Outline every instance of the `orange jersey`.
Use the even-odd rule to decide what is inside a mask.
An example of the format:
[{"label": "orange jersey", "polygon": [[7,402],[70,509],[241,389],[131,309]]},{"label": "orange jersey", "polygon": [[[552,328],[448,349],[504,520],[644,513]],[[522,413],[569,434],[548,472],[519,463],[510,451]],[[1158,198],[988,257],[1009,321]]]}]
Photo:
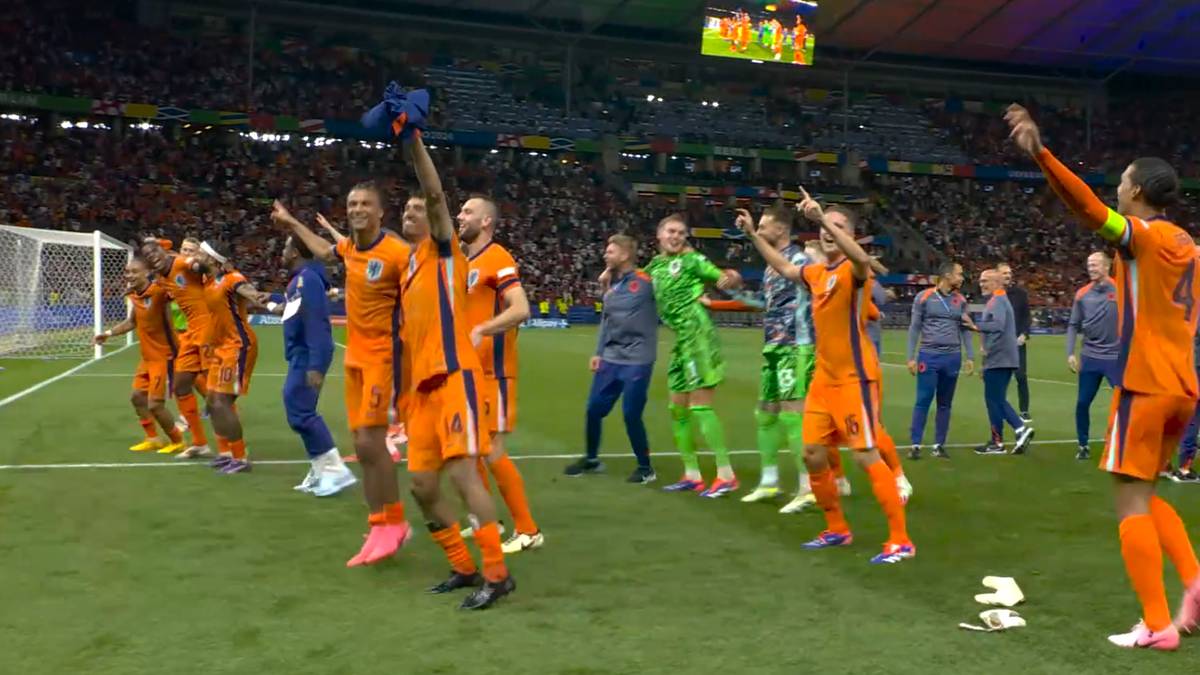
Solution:
[{"label": "orange jersey", "polygon": [[183,256],[174,256],[169,273],[158,280],[170,293],[187,319],[187,334],[202,340],[208,331],[209,311],[205,295],[205,280],[204,275],[194,270]]},{"label": "orange jersey", "polygon": [[248,301],[237,293],[237,289],[248,281],[240,272],[232,271],[223,273],[209,279],[205,287],[205,294],[210,317],[207,344],[215,350],[225,348],[246,347],[257,341],[247,321],[247,309]]},{"label": "orange jersey", "polygon": [[345,364],[355,366],[394,363],[398,351],[401,319],[401,290],[413,249],[403,241],[380,232],[378,239],[370,246],[360,250],[350,238],[339,242],[335,249],[345,266],[346,307],[347,317],[347,343]]},{"label": "orange jersey", "polygon": [[141,292],[130,292],[127,296],[135,323],[142,360],[150,362],[163,362],[176,358],[178,346],[169,311],[170,297],[167,287],[159,282],[152,282]]},{"label": "orange jersey", "polygon": [[835,265],[825,266],[810,264],[803,267],[803,278],[812,297],[812,314],[816,345],[816,367],[813,383],[834,385],[868,381],[872,382],[881,380],[879,360],[866,332],[866,325],[870,304],[870,289],[873,279],[862,280],[854,279],[852,262],[844,259]]},{"label": "orange jersey", "polygon": [[414,247],[402,294],[403,314],[404,318],[402,332],[405,350],[411,355],[411,374],[407,376],[412,386],[418,389],[429,380],[465,369],[481,370],[478,358],[468,336],[467,315],[467,285],[469,264],[460,247],[457,236],[453,236],[450,242],[440,243],[430,237]]},{"label": "orange jersey", "polygon": [[[511,255],[503,246],[492,242],[470,258],[467,285],[467,310],[468,330],[493,318],[504,310],[503,296],[509,289],[520,286],[517,264]],[[518,329],[514,328],[501,334],[483,337],[476,351],[484,373],[488,378],[499,379],[517,377],[517,354],[516,345]]]},{"label": "orange jersey", "polygon": [[1163,219],[1144,220],[1128,217],[1124,236],[1120,242],[1113,276],[1116,283],[1120,345],[1118,360],[1120,386],[1131,393],[1171,395],[1196,398],[1199,392],[1194,364],[1193,341],[1200,312],[1200,282],[1196,247],[1188,232]]}]

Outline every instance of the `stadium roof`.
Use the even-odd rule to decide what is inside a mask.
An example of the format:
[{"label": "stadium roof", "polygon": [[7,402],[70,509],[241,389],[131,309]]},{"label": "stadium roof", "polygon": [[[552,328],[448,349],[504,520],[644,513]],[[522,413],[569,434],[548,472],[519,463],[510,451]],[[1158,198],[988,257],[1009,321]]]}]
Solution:
[{"label": "stadium roof", "polygon": [[[1193,0],[822,0],[814,28],[819,49],[840,60],[879,60],[892,57],[989,62],[1065,70],[1102,77],[1125,71],[1184,72],[1200,67],[1200,3]],[[560,33],[662,41],[680,44],[698,40],[700,21],[708,0],[336,0],[322,4],[419,15],[423,18],[500,24],[511,27],[542,28]]]}]

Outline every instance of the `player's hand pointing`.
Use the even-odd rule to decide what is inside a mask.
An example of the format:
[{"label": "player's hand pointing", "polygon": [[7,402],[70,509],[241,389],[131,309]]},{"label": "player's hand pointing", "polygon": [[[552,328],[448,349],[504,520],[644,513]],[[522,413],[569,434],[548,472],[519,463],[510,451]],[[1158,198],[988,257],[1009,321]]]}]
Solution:
[{"label": "player's hand pointing", "polygon": [[744,232],[748,236],[754,236],[756,229],[751,215],[748,210],[739,208],[736,212],[737,214],[735,222],[738,228]]},{"label": "player's hand pointing", "polygon": [[273,207],[271,215],[272,220],[278,225],[288,226],[294,219],[289,210],[277,199],[273,203]]},{"label": "player's hand pointing", "polygon": [[822,222],[823,218],[823,209],[820,204],[808,194],[802,185],[799,188],[803,198],[801,202],[797,204],[797,210],[801,212],[808,220],[815,222]]},{"label": "player's hand pointing", "polygon": [[1028,110],[1022,106],[1014,103],[1007,108],[1004,118],[1011,128],[1010,137],[1021,149],[1031,156],[1036,156],[1043,148],[1039,129]]}]

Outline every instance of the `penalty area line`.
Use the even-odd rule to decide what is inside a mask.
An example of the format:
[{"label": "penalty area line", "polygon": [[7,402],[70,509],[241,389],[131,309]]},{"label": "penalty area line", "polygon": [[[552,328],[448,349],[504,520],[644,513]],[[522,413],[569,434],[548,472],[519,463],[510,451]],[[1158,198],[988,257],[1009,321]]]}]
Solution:
[{"label": "penalty area line", "polygon": [[[0,471],[80,469],[106,469],[208,467],[208,462],[186,462],[178,461],[148,462],[75,463],[17,464],[0,464]],[[564,460],[577,459],[582,455],[576,454],[537,454],[535,455],[514,455],[510,457],[516,461],[536,460]],[[257,466],[290,465],[310,465],[309,460],[296,459],[294,460],[258,460],[252,463]],[[1032,445],[1056,445],[1077,444],[1076,439],[1063,439],[1059,440],[1034,440]],[[617,459],[633,457],[631,453],[600,453],[600,457],[606,459]],[[730,450],[729,455],[758,455],[758,450]],[[653,453],[651,457],[676,457],[680,454],[675,452]],[[948,448],[972,448],[974,444],[946,444]],[[700,452],[697,454],[711,456],[712,452]],[[787,449],[781,449],[782,453],[788,453]]]}]

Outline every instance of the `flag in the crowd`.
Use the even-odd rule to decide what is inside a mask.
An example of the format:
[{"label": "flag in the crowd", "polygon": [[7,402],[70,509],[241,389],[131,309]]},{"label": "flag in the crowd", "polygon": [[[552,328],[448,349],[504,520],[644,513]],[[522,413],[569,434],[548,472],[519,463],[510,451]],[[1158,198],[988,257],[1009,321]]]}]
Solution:
[{"label": "flag in the crowd", "polygon": [[91,109],[91,113],[95,115],[101,115],[114,116],[121,115],[122,111],[122,104],[115,101],[104,99],[97,99],[92,101]]},{"label": "flag in the crowd", "polygon": [[154,118],[160,120],[187,120],[189,117],[189,110],[169,105],[158,107]]}]

